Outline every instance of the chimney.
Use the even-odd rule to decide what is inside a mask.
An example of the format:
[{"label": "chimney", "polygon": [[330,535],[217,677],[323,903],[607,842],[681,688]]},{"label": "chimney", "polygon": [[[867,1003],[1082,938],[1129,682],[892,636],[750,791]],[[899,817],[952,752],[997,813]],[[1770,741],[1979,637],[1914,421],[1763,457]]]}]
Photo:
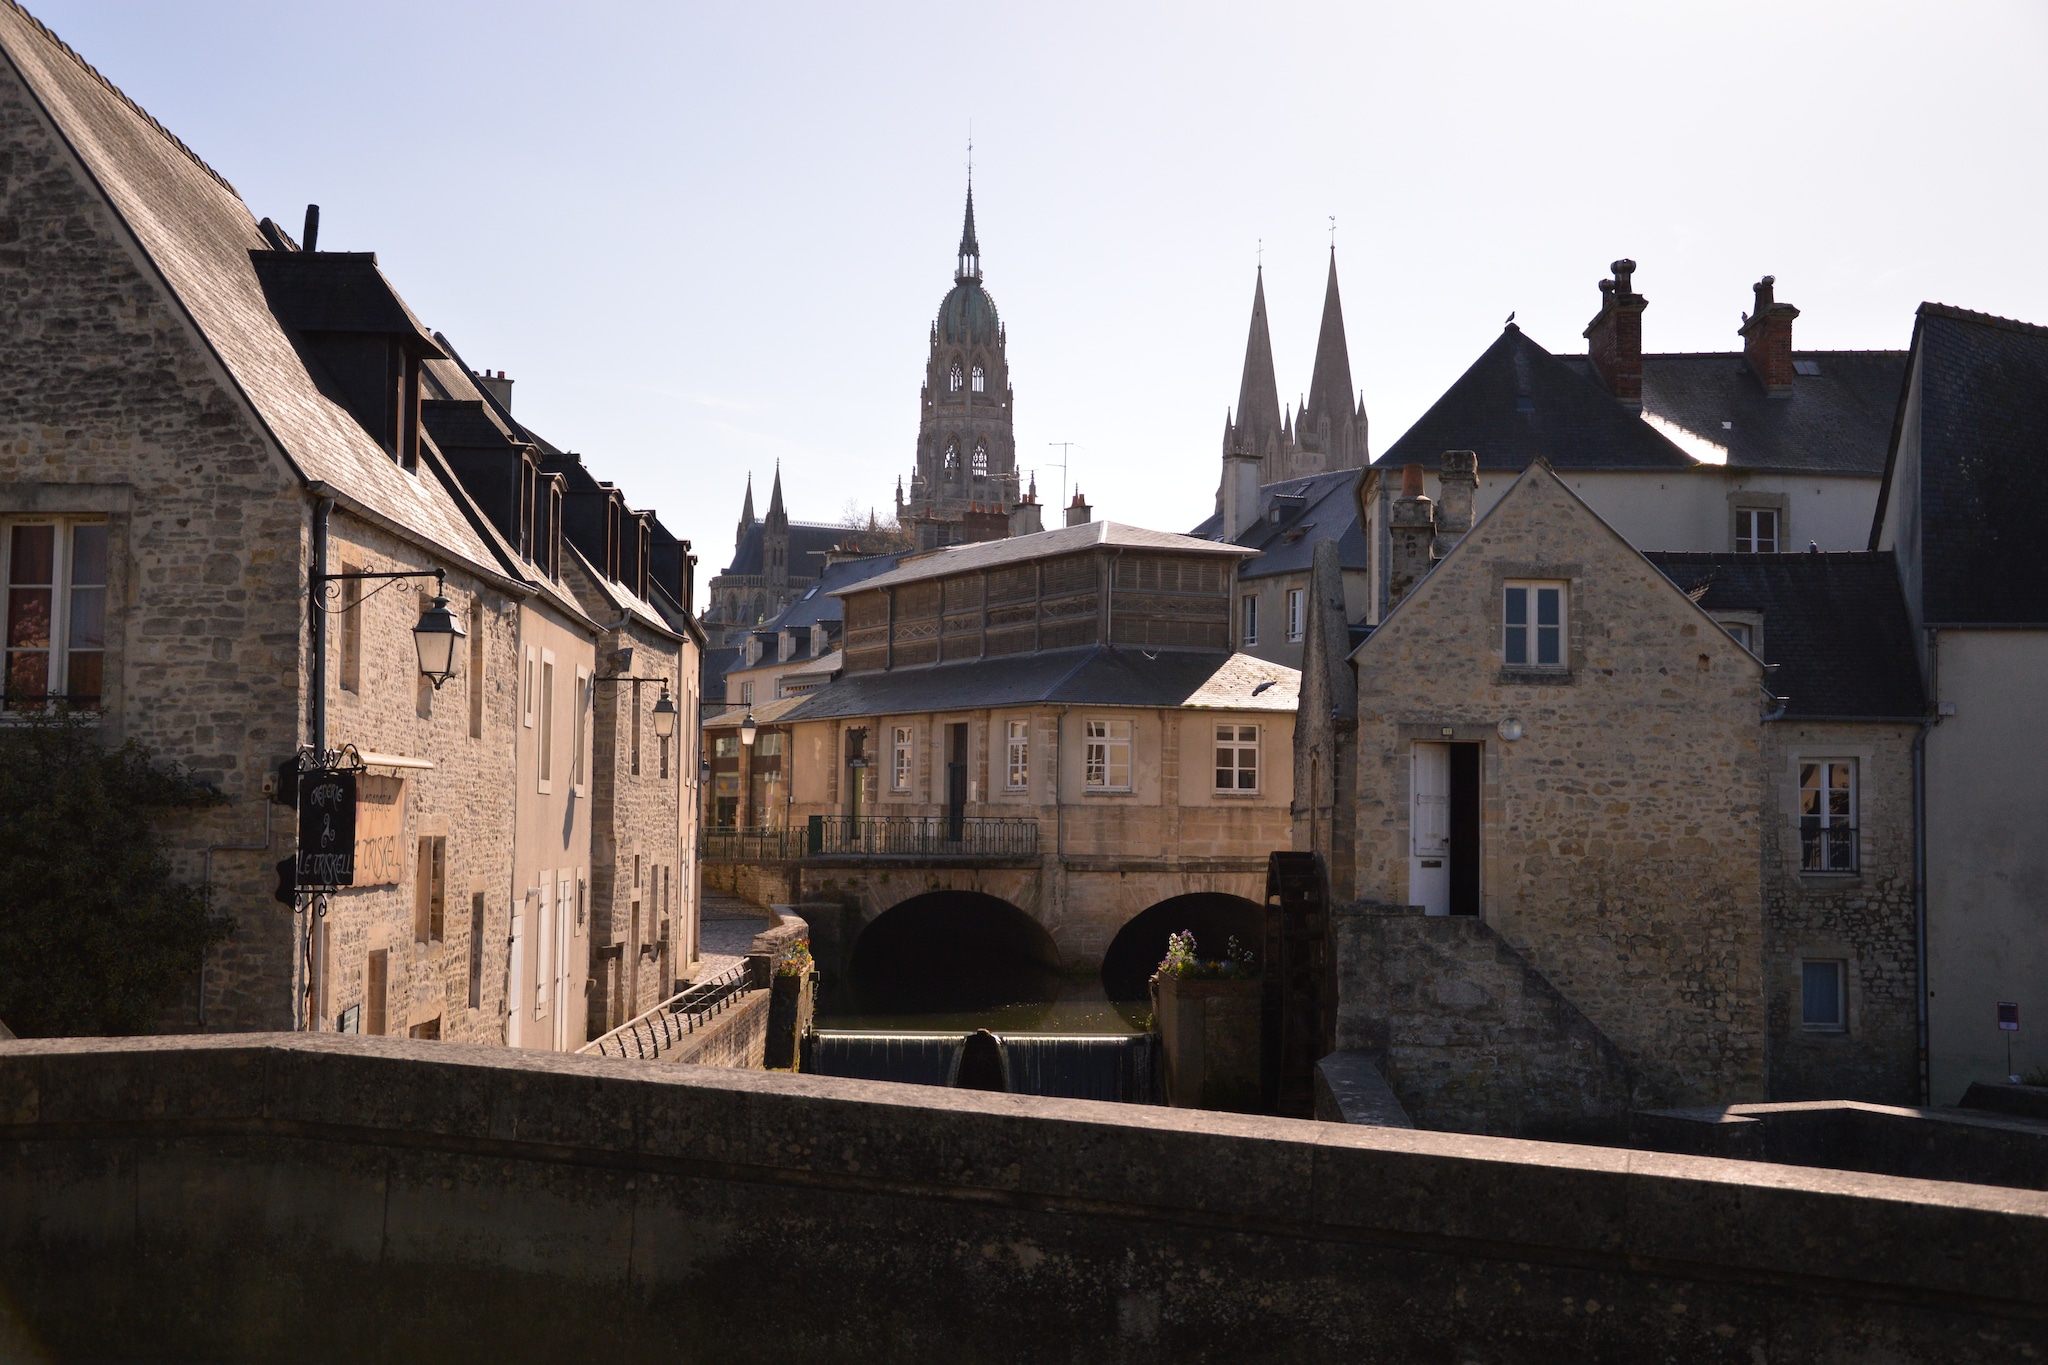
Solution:
[{"label": "chimney", "polygon": [[508,378],[502,369],[494,374],[487,370],[480,373],[473,373],[472,378],[478,387],[489,393],[501,409],[509,415],[511,407],[513,381]]},{"label": "chimney", "polygon": [[1583,332],[1589,344],[1589,357],[1604,386],[1617,401],[1638,410],[1642,404],[1642,346],[1641,315],[1648,301],[1632,290],[1632,275],[1636,265],[1632,260],[1624,259],[1612,263],[1613,278],[1600,281],[1602,300],[1600,311]]},{"label": "chimney", "polygon": [[320,211],[318,204],[308,204],[306,211],[302,235],[301,250],[310,253],[316,251],[319,227]]},{"label": "chimney", "polygon": [[1432,552],[1436,529],[1433,504],[1424,492],[1423,466],[1411,463],[1403,467],[1401,496],[1394,501],[1389,519],[1390,565],[1387,606],[1389,610],[1400,603],[1433,563]]},{"label": "chimney", "polygon": [[1797,307],[1774,300],[1775,277],[1767,274],[1754,286],[1755,312],[1745,315],[1739,333],[1744,339],[1745,360],[1767,392],[1774,396],[1789,396],[1793,389],[1792,322],[1799,314]]},{"label": "chimney", "polygon": [[1223,460],[1222,517],[1222,540],[1232,543],[1258,520],[1259,512],[1259,478],[1261,463],[1260,458],[1239,447],[1226,453]]},{"label": "chimney", "polygon": [[1065,525],[1069,527],[1086,524],[1092,520],[1092,509],[1085,501],[1082,493],[1077,486],[1071,504],[1065,512]]},{"label": "chimney", "polygon": [[1439,504],[1436,509],[1433,558],[1442,559],[1471,528],[1477,483],[1475,451],[1444,451],[1441,457]]}]

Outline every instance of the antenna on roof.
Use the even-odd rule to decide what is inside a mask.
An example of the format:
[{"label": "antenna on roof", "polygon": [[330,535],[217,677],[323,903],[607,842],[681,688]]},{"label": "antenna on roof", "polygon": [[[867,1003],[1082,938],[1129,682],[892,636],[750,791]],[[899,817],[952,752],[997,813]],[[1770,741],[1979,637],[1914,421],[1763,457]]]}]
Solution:
[{"label": "antenna on roof", "polygon": [[1336,228],[1336,219],[1334,215],[1329,215],[1330,250],[1334,254],[1334,239]]},{"label": "antenna on roof", "polygon": [[1062,451],[1062,461],[1057,464],[1062,472],[1062,483],[1061,506],[1065,506],[1067,502],[1068,464],[1070,448],[1077,443],[1061,441],[1047,442],[1048,446],[1059,447]]}]

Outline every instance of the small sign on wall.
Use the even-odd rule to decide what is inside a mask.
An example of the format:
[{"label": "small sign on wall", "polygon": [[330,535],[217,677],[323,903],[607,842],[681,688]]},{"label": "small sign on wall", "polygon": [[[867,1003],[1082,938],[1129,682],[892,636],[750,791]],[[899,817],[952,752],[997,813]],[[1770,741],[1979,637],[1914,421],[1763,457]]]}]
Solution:
[{"label": "small sign on wall", "polygon": [[2019,1006],[2017,1002],[1999,1001],[1996,1006],[1999,1030],[2010,1032],[2019,1032]]},{"label": "small sign on wall", "polygon": [[357,1004],[349,1007],[341,1012],[336,1021],[336,1032],[346,1034],[360,1034],[361,1005]]}]

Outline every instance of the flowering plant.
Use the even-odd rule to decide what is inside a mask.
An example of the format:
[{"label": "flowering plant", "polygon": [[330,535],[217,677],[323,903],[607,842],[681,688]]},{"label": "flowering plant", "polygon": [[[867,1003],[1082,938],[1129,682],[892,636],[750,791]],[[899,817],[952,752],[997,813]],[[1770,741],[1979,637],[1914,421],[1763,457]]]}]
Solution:
[{"label": "flowering plant", "polygon": [[803,977],[811,971],[814,964],[808,939],[797,939],[787,944],[776,965],[776,975],[788,977]]},{"label": "flowering plant", "polygon": [[1225,955],[1218,959],[1205,959],[1199,956],[1193,931],[1183,931],[1169,935],[1167,953],[1160,963],[1154,979],[1239,979],[1259,976],[1257,958],[1233,935],[1228,941]]}]

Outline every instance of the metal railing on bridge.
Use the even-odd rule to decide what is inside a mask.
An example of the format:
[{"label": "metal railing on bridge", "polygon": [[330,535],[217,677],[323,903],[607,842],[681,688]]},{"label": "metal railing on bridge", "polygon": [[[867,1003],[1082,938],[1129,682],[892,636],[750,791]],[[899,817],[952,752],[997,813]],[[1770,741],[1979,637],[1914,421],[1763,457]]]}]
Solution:
[{"label": "metal railing on bridge", "polygon": [[578,1049],[581,1054],[650,1060],[657,1060],[690,1035],[702,1029],[757,986],[748,964],[742,963],[703,982],[693,984],[648,1011]]},{"label": "metal railing on bridge", "polygon": [[891,857],[945,859],[1026,859],[1038,857],[1038,821],[1031,819],[931,816],[888,816],[856,817],[813,815],[803,827],[751,829],[706,829],[701,837],[704,856],[709,861],[786,861],[812,857]]}]

